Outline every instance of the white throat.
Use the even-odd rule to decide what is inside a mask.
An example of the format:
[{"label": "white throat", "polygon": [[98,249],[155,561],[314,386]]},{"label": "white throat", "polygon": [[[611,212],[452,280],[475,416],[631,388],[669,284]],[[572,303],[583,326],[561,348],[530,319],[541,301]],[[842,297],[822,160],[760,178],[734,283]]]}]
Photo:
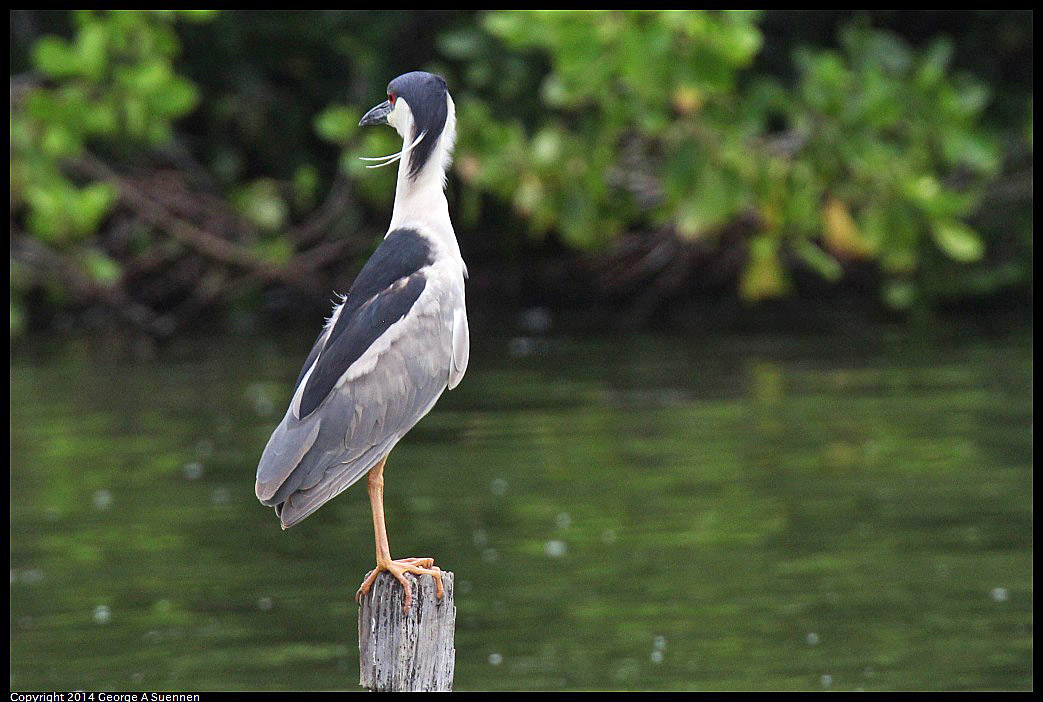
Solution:
[{"label": "white throat", "polygon": [[[410,176],[411,153],[404,154],[399,162],[394,206],[389,231],[399,228],[420,226],[438,237],[459,258],[459,251],[449,214],[448,202],[445,195],[446,171],[451,164],[453,148],[455,144],[455,107],[451,98],[447,94],[448,111],[445,127],[439,136],[432,152],[420,172]],[[404,100],[399,99],[394,112],[393,125],[403,138],[403,150],[414,142],[412,114]],[[429,135],[424,137],[424,141],[433,137]]]}]

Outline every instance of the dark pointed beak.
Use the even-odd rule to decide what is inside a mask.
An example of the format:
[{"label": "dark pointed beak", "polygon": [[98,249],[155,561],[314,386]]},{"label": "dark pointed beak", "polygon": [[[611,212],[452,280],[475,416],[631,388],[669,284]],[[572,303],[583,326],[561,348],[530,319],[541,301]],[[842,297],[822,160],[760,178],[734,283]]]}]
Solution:
[{"label": "dark pointed beak", "polygon": [[388,125],[387,117],[393,109],[390,101],[387,100],[369,110],[360,120],[359,126],[380,125]]}]

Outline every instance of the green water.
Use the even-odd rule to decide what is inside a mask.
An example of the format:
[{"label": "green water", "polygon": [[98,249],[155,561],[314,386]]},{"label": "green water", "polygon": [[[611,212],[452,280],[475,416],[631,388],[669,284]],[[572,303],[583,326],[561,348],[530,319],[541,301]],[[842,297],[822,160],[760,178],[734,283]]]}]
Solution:
[{"label": "green water", "polygon": [[[386,507],[393,555],[433,556],[457,577],[457,689],[1027,689],[1032,687],[1032,349],[1030,332],[991,336],[961,329],[928,342],[874,329],[848,335],[670,335],[556,336],[533,344],[490,333],[476,340],[467,377],[393,452],[386,471]],[[11,688],[65,690],[358,689],[355,588],[372,564],[373,544],[366,490],[357,485],[289,532],[252,495],[256,460],[282,412],[314,329],[269,337],[198,337],[164,348],[155,360],[134,362],[52,337],[16,344],[11,361]]]}]

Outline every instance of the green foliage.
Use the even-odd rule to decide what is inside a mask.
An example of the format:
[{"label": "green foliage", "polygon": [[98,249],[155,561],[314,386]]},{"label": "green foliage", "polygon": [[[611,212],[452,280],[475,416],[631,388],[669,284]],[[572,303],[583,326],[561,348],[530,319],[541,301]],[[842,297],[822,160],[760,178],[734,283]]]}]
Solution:
[{"label": "green foliage", "polygon": [[[377,100],[390,77],[419,67],[446,75],[456,100],[460,128],[453,181],[454,220],[463,239],[494,224],[503,237],[551,237],[577,250],[600,252],[626,234],[668,231],[733,261],[727,247],[742,246],[746,258],[735,292],[750,302],[794,293],[794,266],[839,284],[854,271],[879,270],[879,296],[899,310],[947,296],[985,295],[1007,286],[1031,287],[1031,207],[1008,208],[987,199],[1014,170],[1031,184],[1032,88],[1010,81],[979,26],[999,26],[985,16],[957,21],[927,15],[928,32],[904,29],[904,15],[782,12],[638,11],[220,13],[179,11],[79,11],[36,16],[28,39],[13,31],[12,65],[32,72],[11,77],[11,221],[101,286],[119,284],[123,258],[102,237],[119,194],[110,185],[88,181],[69,167],[89,149],[116,163],[148,164],[141,156],[183,134],[184,155],[201,165],[229,207],[257,229],[249,245],[260,258],[279,266],[295,253],[286,231],[324,201],[337,168],[351,180],[351,220],[383,225],[393,192],[394,168],[370,170],[359,157],[393,153],[402,146],[392,129],[359,129],[357,119]],[[69,304],[62,282],[21,274],[10,284],[15,306],[34,284],[56,305]],[[12,332],[24,326],[25,314],[12,315]],[[511,239],[489,251],[516,251]]]},{"label": "green foliage", "polygon": [[116,198],[115,188],[105,183],[91,183],[82,187],[78,187],[63,177],[56,171],[51,178],[38,183],[31,183],[25,187],[24,198],[29,207],[27,222],[29,229],[43,240],[55,244],[64,244],[87,238],[95,232],[101,219],[106,215]]},{"label": "green foliage", "polygon": [[191,111],[200,99],[194,85],[173,70],[179,47],[172,25],[177,19],[206,20],[209,12],[141,11],[79,11],[73,14],[76,33],[68,40],[55,36],[42,36],[32,48],[32,63],[42,80],[29,86],[11,105],[11,206],[15,211],[23,210],[26,230],[48,244],[69,250],[88,276],[107,286],[119,278],[120,264],[88,245],[117,200],[117,191],[108,183],[75,181],[64,169],[69,160],[79,157],[88,144],[106,144],[115,149],[147,148],[164,144],[170,140],[173,121]]},{"label": "green foliage", "polygon": [[[979,121],[988,98],[984,87],[970,80],[949,77],[951,45],[938,39],[919,55],[891,34],[852,27],[842,34],[842,51],[801,52],[797,58],[801,78],[793,100],[785,106],[789,123],[807,142],[788,164],[790,169],[803,162],[817,174],[809,195],[824,203],[819,228],[811,217],[794,218],[787,233],[800,232],[819,237],[828,250],[840,258],[878,258],[885,271],[901,277],[913,275],[919,264],[924,240],[933,240],[940,250],[955,261],[967,263],[979,260],[985,251],[981,238],[965,221],[980,203],[984,184],[999,171],[1000,147]],[[914,295],[885,293],[885,302],[902,307]]]},{"label": "green foliage", "polygon": [[[546,52],[550,68],[537,90],[544,107],[534,124],[503,123],[476,101],[461,103],[459,120],[469,128],[461,134],[459,151],[466,181],[509,199],[537,233],[556,229],[573,246],[592,248],[608,243],[618,234],[638,224],[665,220],[669,211],[683,233],[691,235],[723,224],[741,208],[742,198],[731,175],[710,167],[713,156],[701,141],[707,135],[695,115],[703,111],[711,124],[725,116],[720,109],[730,101],[738,71],[752,61],[762,41],[750,13],[729,13],[513,12],[488,15],[483,26],[509,50]],[[642,199],[659,199],[650,218]],[[706,198],[715,198],[719,208],[706,208]]]},{"label": "green foliage", "polygon": [[[852,25],[841,36],[840,49],[796,52],[797,85],[791,90],[776,78],[746,74],[763,41],[753,13],[682,12],[505,12],[488,15],[482,27],[500,42],[496,51],[540,52],[550,65],[536,96],[543,107],[533,121],[497,118],[481,101],[462,102],[459,170],[466,183],[509,200],[535,233],[555,231],[574,247],[597,248],[627,229],[668,226],[684,237],[712,240],[741,214],[753,214],[761,223],[739,291],[748,299],[774,297],[790,289],[778,257],[786,247],[827,280],[839,279],[845,259],[873,258],[893,277],[913,277],[921,261],[922,241],[932,241],[944,255],[964,264],[980,260],[987,246],[966,220],[981,202],[982,186],[999,171],[999,143],[979,123],[989,92],[976,81],[950,75],[951,44],[940,39],[918,53],[892,34]],[[889,305],[912,299],[909,295],[884,295]]]}]

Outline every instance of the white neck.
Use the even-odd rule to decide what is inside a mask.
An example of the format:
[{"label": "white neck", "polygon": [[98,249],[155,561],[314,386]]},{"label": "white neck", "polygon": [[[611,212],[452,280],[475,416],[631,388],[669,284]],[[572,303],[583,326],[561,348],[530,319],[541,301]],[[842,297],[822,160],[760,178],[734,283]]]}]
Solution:
[{"label": "white neck", "polygon": [[445,176],[436,149],[422,169],[415,177],[409,177],[410,158],[408,154],[401,158],[399,164],[391,229],[406,226],[412,221],[419,219],[428,225],[452,228],[443,184]]},{"label": "white neck", "polygon": [[[451,98],[447,98],[449,107],[446,123],[435,147],[420,172],[411,178],[410,173],[411,153],[405,153],[399,162],[394,206],[389,231],[399,228],[420,226],[446,246],[450,254],[460,259],[459,248],[449,214],[449,209],[444,190],[446,183],[446,170],[450,164],[455,143],[455,108]],[[410,118],[400,131],[403,135],[403,150],[413,141]]]}]

